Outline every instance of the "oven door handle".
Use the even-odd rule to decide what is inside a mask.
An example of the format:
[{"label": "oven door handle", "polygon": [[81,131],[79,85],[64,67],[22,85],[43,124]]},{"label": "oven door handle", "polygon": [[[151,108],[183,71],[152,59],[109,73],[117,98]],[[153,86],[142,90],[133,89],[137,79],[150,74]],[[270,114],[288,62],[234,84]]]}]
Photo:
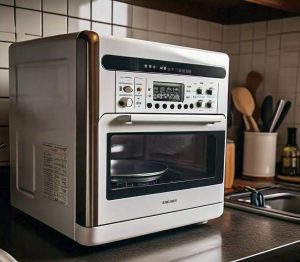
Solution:
[{"label": "oven door handle", "polygon": [[222,115],[166,115],[144,114],[125,114],[117,117],[117,120],[124,123],[192,123],[205,125],[208,124],[213,124],[224,121],[226,116]]}]

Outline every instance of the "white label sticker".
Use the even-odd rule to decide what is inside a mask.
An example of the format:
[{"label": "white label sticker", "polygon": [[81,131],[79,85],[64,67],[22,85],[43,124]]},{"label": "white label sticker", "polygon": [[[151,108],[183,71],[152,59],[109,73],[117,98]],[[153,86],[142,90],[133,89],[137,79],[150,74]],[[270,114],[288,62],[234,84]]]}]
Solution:
[{"label": "white label sticker", "polygon": [[68,185],[67,162],[67,147],[62,146],[49,143],[43,143],[43,164],[44,186],[44,196],[51,200],[56,201],[65,205],[69,204],[68,203]]}]

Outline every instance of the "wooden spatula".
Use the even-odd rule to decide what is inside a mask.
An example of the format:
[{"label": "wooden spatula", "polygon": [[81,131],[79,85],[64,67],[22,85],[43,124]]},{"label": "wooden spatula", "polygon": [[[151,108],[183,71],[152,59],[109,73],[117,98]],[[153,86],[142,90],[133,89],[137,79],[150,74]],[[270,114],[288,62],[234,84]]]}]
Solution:
[{"label": "wooden spatula", "polygon": [[231,91],[233,102],[237,110],[239,111],[249,120],[250,130],[255,132],[259,132],[259,129],[256,122],[253,118],[252,115],[254,111],[255,107],[254,99],[253,98],[250,92],[247,88],[243,87],[238,87],[231,90]]}]

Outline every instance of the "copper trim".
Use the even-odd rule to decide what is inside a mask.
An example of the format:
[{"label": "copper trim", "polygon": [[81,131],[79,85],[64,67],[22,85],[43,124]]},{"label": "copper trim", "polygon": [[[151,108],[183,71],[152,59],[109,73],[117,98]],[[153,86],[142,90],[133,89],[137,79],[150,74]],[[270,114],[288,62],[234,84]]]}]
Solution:
[{"label": "copper trim", "polygon": [[[83,31],[78,34],[78,38],[84,39],[87,43],[87,75],[88,73],[87,82],[87,125],[86,147],[87,151],[86,176],[86,213],[85,226],[90,227],[98,225],[98,154],[98,132],[99,110],[99,37],[97,33],[90,31]],[[76,72],[80,74],[85,72]]]}]

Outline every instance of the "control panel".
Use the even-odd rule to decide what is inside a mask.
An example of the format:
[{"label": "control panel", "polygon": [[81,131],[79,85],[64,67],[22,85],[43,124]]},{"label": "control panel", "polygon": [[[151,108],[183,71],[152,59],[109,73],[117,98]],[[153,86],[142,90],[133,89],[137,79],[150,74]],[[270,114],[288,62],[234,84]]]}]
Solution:
[{"label": "control panel", "polygon": [[214,79],[201,77],[187,76],[177,76],[139,73],[121,72],[116,72],[116,112],[156,113],[208,113],[213,114],[217,113],[218,107],[218,96],[219,86],[218,79]]}]

